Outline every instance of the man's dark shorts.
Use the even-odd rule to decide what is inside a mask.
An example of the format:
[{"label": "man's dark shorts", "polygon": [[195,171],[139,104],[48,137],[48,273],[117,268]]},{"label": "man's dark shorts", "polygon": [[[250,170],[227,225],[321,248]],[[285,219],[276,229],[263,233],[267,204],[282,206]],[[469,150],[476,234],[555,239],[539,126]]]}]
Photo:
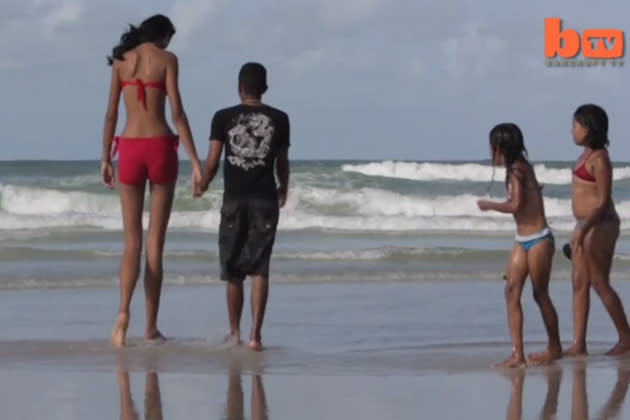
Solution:
[{"label": "man's dark shorts", "polygon": [[271,255],[275,239],[279,216],[279,209],[277,199],[243,199],[231,200],[223,201],[219,231],[219,256],[221,268],[221,279],[225,281],[243,281],[247,275],[259,275],[268,276]]}]

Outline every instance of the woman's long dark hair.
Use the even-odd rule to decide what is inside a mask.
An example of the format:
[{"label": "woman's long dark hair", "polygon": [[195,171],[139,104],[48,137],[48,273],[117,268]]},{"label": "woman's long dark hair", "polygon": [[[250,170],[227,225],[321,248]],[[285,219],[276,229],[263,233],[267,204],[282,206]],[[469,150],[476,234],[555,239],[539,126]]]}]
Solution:
[{"label": "woman's long dark hair", "polygon": [[124,60],[124,54],[128,51],[145,42],[155,42],[172,37],[176,31],[174,25],[168,17],[160,14],[156,14],[143,21],[139,26],[129,25],[129,30],[123,33],[118,44],[113,48],[111,56],[107,56],[108,64],[112,65],[115,60]]},{"label": "woman's long dark hair", "polygon": [[524,138],[521,130],[515,123],[502,123],[497,125],[490,131],[489,138],[494,158],[494,154],[498,152],[503,155],[506,169],[506,177],[505,182],[507,187],[514,163],[520,160],[528,164],[527,151],[524,145]]}]

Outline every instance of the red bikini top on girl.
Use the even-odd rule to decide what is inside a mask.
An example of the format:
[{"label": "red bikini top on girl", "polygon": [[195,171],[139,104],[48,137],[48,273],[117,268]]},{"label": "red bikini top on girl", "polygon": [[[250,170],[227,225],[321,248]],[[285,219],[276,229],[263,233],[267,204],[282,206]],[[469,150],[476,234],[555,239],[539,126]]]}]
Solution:
[{"label": "red bikini top on girl", "polygon": [[161,89],[166,91],[166,86],[164,81],[156,82],[144,82],[138,78],[132,81],[123,81],[122,84],[123,87],[128,86],[133,86],[133,85],[137,86],[138,100],[140,100],[144,106],[145,110],[147,109],[146,100],[145,87],[151,87]]}]

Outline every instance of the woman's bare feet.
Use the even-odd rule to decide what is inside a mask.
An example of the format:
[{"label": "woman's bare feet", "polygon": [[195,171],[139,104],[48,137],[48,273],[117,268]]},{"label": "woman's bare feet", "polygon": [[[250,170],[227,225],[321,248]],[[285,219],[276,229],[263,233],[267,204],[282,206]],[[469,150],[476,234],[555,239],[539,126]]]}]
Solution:
[{"label": "woman's bare feet", "polygon": [[224,342],[225,343],[230,345],[237,346],[241,344],[240,331],[231,332],[231,333],[225,337]]},{"label": "woman's bare feet", "polygon": [[528,363],[534,365],[543,365],[548,364],[563,357],[562,348],[552,348],[550,347],[543,351],[531,354],[528,357]]},{"label": "woman's bare feet", "polygon": [[248,347],[251,349],[255,351],[259,352],[263,351],[263,347],[261,342],[262,341],[253,339],[249,341]]},{"label": "woman's bare feet", "polygon": [[145,333],[145,341],[150,342],[162,341],[166,341],[166,337],[158,330],[157,329],[152,332],[149,332]]},{"label": "woman's bare feet", "polygon": [[512,368],[521,367],[526,365],[526,360],[523,354],[517,354],[513,353],[512,355],[502,362],[490,365],[494,368]]},{"label": "woman's bare feet", "polygon": [[630,340],[626,339],[622,340],[620,340],[615,346],[605,353],[605,355],[613,355],[611,356],[624,354],[630,352]]},{"label": "woman's bare feet", "polygon": [[586,346],[585,344],[580,344],[574,343],[572,346],[563,353],[565,357],[570,357],[583,356],[587,355],[587,351]]},{"label": "woman's bare feet", "polygon": [[125,345],[126,337],[129,321],[129,313],[119,313],[116,323],[111,333],[110,340],[113,345],[117,347],[122,347]]}]

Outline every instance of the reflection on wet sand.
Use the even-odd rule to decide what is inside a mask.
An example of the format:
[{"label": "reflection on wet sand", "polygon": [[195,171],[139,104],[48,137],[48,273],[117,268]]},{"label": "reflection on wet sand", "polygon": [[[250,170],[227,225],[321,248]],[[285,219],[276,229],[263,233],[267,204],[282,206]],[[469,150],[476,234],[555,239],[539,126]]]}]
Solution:
[{"label": "reflection on wet sand", "polygon": [[[229,370],[229,374],[225,420],[241,420],[245,419],[244,404],[244,396],[242,384],[242,376],[240,367],[234,366]],[[257,374],[252,374],[251,397],[251,420],[268,420],[268,410],[264,387],[261,375]]]},{"label": "reflection on wet sand", "polygon": [[[243,385],[242,387],[242,376],[240,368],[231,368],[229,371],[227,397],[224,420],[245,420]],[[157,372],[147,372],[145,380],[144,420],[163,420],[162,402],[158,376]],[[129,372],[125,370],[119,370],[117,374],[120,391],[120,420],[139,420],[140,418],[135,408],[130,386]],[[268,420],[268,410],[262,377],[258,374],[253,374],[251,390],[251,420]]]},{"label": "reflection on wet sand", "polygon": [[[145,393],[144,420],[163,420],[161,395],[159,385],[158,373],[154,372],[147,372],[145,380]],[[129,372],[120,370],[118,372],[118,381],[120,389],[120,416],[121,420],[139,420],[138,412],[135,409],[130,389]]]},{"label": "reflection on wet sand", "polygon": [[[617,369],[617,380],[607,401],[594,417],[589,417],[589,412],[586,382],[586,367],[584,363],[577,362],[573,368],[572,398],[571,407],[571,420],[587,420],[592,418],[599,420],[609,420],[617,417],[622,407],[630,385],[630,371],[627,366],[623,368],[621,361]],[[563,372],[561,368],[548,367],[545,372],[547,384],[547,390],[541,413],[538,418],[542,420],[555,420],[558,406],[558,399]],[[512,384],[512,390],[506,416],[507,420],[522,420],[522,412],[523,391],[526,373],[526,369],[517,369],[506,373]]]}]

